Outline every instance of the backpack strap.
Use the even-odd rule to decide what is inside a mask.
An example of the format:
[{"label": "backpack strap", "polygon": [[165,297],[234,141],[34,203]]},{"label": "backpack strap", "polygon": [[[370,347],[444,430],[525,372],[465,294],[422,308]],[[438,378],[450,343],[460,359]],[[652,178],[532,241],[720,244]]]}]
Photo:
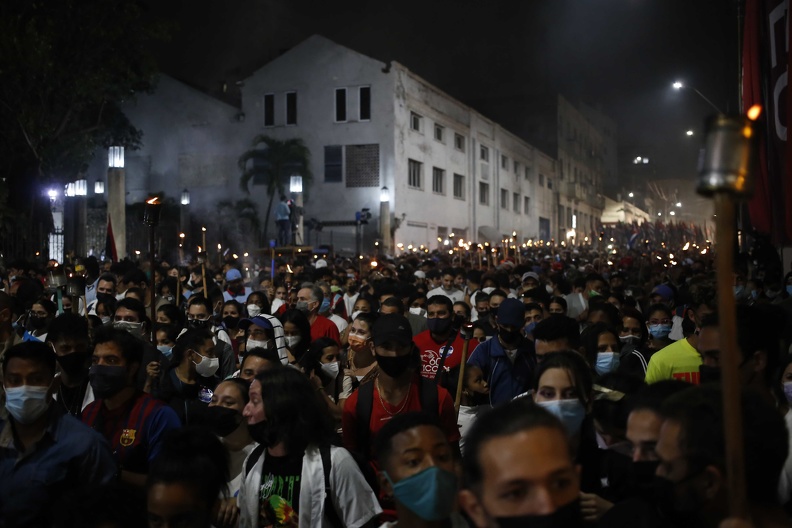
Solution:
[{"label": "backpack strap", "polygon": [[330,473],[332,468],[331,457],[331,446],[323,446],[319,448],[323,467],[325,496],[324,499],[324,509],[325,517],[333,528],[343,528],[344,525],[339,517],[331,498]]},{"label": "backpack strap", "polygon": [[371,456],[369,447],[370,439],[370,424],[373,407],[374,380],[365,383],[361,383],[358,389],[358,397],[356,405],[357,431],[358,451],[367,457]]},{"label": "backpack strap", "polygon": [[444,368],[445,363],[450,347],[457,337],[458,333],[455,330],[447,341],[442,351],[442,355],[439,363],[437,371],[434,378],[434,383],[439,385],[441,377],[445,375]]},{"label": "backpack strap", "polygon": [[439,417],[439,410],[438,387],[435,381],[420,377],[419,390],[419,395],[422,411],[423,411],[435,417]]},{"label": "backpack strap", "polygon": [[253,467],[264,452],[265,446],[262,444],[258,444],[254,449],[249,456],[245,464],[245,477],[251,471]]}]

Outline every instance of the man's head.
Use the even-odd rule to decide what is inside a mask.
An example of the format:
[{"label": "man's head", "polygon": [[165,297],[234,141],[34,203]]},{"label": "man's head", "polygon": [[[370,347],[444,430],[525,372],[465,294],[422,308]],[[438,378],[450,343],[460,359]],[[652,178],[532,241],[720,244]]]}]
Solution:
[{"label": "man's head", "polygon": [[320,286],[309,283],[307,283],[297,292],[297,302],[295,307],[309,317],[314,316],[317,314],[324,298],[324,294]]},{"label": "man's head", "polygon": [[56,354],[58,363],[67,376],[74,378],[79,378],[85,375],[89,361],[89,335],[88,324],[85,318],[71,313],[64,313],[53,320],[49,327],[47,337],[47,343],[52,347]]},{"label": "man's head", "polygon": [[211,328],[212,324],[211,316],[213,312],[211,301],[202,296],[192,296],[188,302],[187,315],[187,325],[194,328],[202,328],[206,329]]},{"label": "man's head", "polygon": [[372,338],[378,365],[382,374],[394,379],[402,377],[409,368],[414,366],[415,360],[413,352],[414,347],[411,328],[409,322],[404,316],[395,314],[381,315],[372,326]]},{"label": "man's head", "polygon": [[475,308],[477,312],[479,319],[485,320],[488,319],[490,308],[490,296],[482,292],[478,292],[475,297]]},{"label": "man's head", "polygon": [[464,483],[460,496],[460,504],[478,528],[498,527],[498,519],[509,519],[514,524],[524,517],[522,526],[530,526],[530,517],[550,515],[562,509],[570,512],[569,523],[564,526],[575,526],[574,521],[580,522],[579,509],[579,471],[574,464],[566,431],[559,421],[547,411],[522,398],[496,408],[480,417],[474,424],[466,438],[466,455],[463,461]]},{"label": "man's head", "polygon": [[427,301],[426,307],[427,313],[428,325],[431,332],[436,335],[446,335],[450,330],[453,317],[453,304],[451,300],[444,295],[432,295]]},{"label": "man's head", "polygon": [[490,302],[489,300],[490,313],[493,314],[497,313],[497,311],[500,305],[508,296],[504,291],[499,289],[494,289],[490,294]]},{"label": "man's head", "polygon": [[632,447],[632,460],[636,463],[648,463],[656,467],[657,456],[655,450],[663,419],[661,412],[663,403],[671,396],[690,387],[687,383],[676,380],[663,380],[644,387],[634,396],[631,402],[631,408],[627,421],[626,436]]},{"label": "man's head", "polygon": [[395,314],[404,315],[404,306],[401,300],[394,296],[390,296],[383,300],[380,307],[380,313],[384,315],[387,314]]},{"label": "man's head", "polygon": [[143,343],[124,330],[111,327],[102,327],[96,330],[94,337],[94,348],[92,358],[92,365],[89,372],[91,385],[96,397],[100,399],[109,398],[115,395],[124,388],[134,386],[138,370],[141,366],[143,351]]},{"label": "man's head", "polygon": [[522,335],[521,331],[524,326],[525,312],[525,308],[523,303],[515,299],[505,299],[500,305],[497,311],[496,321],[498,337],[503,345],[507,346],[513,346],[519,343]]},{"label": "man's head", "polygon": [[534,272],[527,272],[522,275],[521,280],[523,289],[528,290],[533,289],[539,286],[540,282],[538,274]]},{"label": "man's head", "polygon": [[4,355],[2,364],[3,370],[3,385],[6,395],[6,408],[15,421],[24,424],[31,424],[42,418],[49,406],[52,396],[52,384],[55,374],[55,355],[50,347],[43,343],[36,341],[29,341],[14,346],[7,350]]},{"label": "man's head", "polygon": [[276,349],[253,348],[252,350],[247,351],[240,366],[239,378],[251,384],[253,380],[258,374],[267,370],[281,366],[281,362]]},{"label": "man's head", "polygon": [[606,283],[603,277],[598,274],[593,273],[586,276],[585,281],[585,295],[590,298],[603,295],[606,290]]},{"label": "man's head", "polygon": [[111,273],[104,273],[99,277],[96,289],[97,299],[103,299],[100,295],[107,296],[111,296],[115,297],[116,293],[117,280],[115,275]]},{"label": "man's head", "polygon": [[442,288],[446,291],[450,291],[455,289],[455,275],[453,270],[449,269],[443,271],[441,275],[441,284]]},{"label": "man's head", "polygon": [[564,350],[577,350],[579,346],[579,342],[580,338],[578,324],[574,319],[563,315],[553,315],[539,322],[534,329],[533,332],[537,361],[541,362],[543,358],[546,354],[552,353]]},{"label": "man's head", "polygon": [[139,300],[132,298],[125,298],[117,303],[117,307],[113,317],[115,326],[128,332],[137,337],[142,337],[146,330],[148,320],[145,313],[145,306]]}]

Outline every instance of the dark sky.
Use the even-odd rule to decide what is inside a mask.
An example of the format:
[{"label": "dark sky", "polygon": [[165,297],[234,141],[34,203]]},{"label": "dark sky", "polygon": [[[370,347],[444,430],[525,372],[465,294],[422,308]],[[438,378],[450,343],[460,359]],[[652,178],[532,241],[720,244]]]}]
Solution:
[{"label": "dark sky", "polygon": [[692,128],[698,133],[711,109],[692,91],[675,92],[670,85],[677,78],[695,86],[723,109],[737,110],[737,0],[429,0],[378,1],[256,0],[150,0],[153,13],[177,23],[171,39],[155,51],[165,72],[211,91],[226,81],[230,85],[315,32],[382,61],[396,60],[463,102],[558,91],[570,99],[598,105],[618,123],[620,139],[618,148],[625,157],[637,152],[651,157],[657,177],[693,177],[700,136],[688,139],[684,131]]}]

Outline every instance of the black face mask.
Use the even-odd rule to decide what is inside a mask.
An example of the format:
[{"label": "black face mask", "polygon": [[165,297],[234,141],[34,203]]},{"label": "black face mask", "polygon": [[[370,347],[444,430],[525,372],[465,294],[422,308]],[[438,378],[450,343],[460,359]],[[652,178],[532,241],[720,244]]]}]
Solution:
[{"label": "black face mask", "polygon": [[86,352],[74,352],[69,354],[57,357],[57,360],[63,372],[71,378],[82,378],[87,372],[88,362],[90,355]]},{"label": "black face mask", "polygon": [[654,497],[654,485],[655,473],[659,463],[658,461],[640,461],[638,462],[633,462],[631,478],[633,488],[635,492],[636,496],[648,501],[652,501]]},{"label": "black face mask", "polygon": [[223,318],[223,322],[226,327],[227,328],[232,329],[236,329],[241,318],[232,316],[227,316]]},{"label": "black face mask", "polygon": [[443,335],[447,333],[451,326],[452,320],[451,318],[444,318],[437,317],[433,318],[427,318],[427,326],[431,333],[439,335]]},{"label": "black face mask", "polygon": [[654,502],[658,512],[663,519],[678,527],[695,526],[702,526],[697,514],[705,501],[693,489],[685,490],[685,493],[677,493],[676,488],[697,475],[690,475],[679,482],[674,482],[666,478],[657,476],[653,479],[654,497]]},{"label": "black face mask", "polygon": [[713,367],[701,364],[699,367],[700,383],[719,383],[721,379],[721,369],[718,367]]},{"label": "black face mask", "polygon": [[188,320],[188,326],[192,328],[203,329],[207,329],[211,328],[212,324],[211,318],[205,320],[193,319]]},{"label": "black face mask", "polygon": [[34,329],[39,330],[45,328],[47,325],[48,319],[45,317],[32,316],[28,319],[30,326]]},{"label": "black face mask", "polygon": [[126,367],[121,366],[99,365],[92,365],[89,370],[89,380],[96,399],[105,399],[113,396],[126,387],[128,374]]},{"label": "black face mask", "polygon": [[375,357],[377,361],[378,366],[384,373],[392,378],[399,378],[409,367],[412,359],[410,354],[399,356],[382,356],[375,353]]},{"label": "black face mask", "polygon": [[101,303],[106,305],[109,303],[113,303],[117,300],[113,294],[105,293],[97,293],[96,296],[97,303]]},{"label": "black face mask", "polygon": [[507,344],[516,344],[520,339],[520,330],[506,330],[502,328],[498,328],[498,334],[503,342]]},{"label": "black face mask", "polygon": [[278,441],[277,433],[269,428],[266,420],[261,420],[263,421],[253,424],[248,424],[248,429],[249,433],[254,440],[260,444],[270,447],[277,445]]},{"label": "black face mask", "polygon": [[573,501],[557,509],[549,515],[524,515],[512,517],[496,517],[497,525],[501,528],[570,528],[581,527],[584,525],[581,511],[580,499],[578,498]]},{"label": "black face mask", "polygon": [[481,320],[488,320],[490,312],[488,311],[478,311],[478,319]]},{"label": "black face mask", "polygon": [[236,410],[220,406],[209,406],[200,402],[191,402],[188,405],[189,424],[199,426],[205,427],[217,435],[223,437],[228,436],[236,430],[242,421],[242,415]]}]

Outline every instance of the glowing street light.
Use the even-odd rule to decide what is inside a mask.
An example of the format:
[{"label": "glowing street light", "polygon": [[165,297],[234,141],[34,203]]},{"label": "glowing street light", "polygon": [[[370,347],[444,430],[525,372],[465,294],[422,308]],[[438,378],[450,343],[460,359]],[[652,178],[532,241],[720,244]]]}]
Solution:
[{"label": "glowing street light", "polygon": [[689,129],[689,130],[686,131],[686,135],[688,136],[692,136],[694,135],[694,131]]},{"label": "glowing street light", "polygon": [[[714,109],[720,114],[724,113],[712,102],[712,101],[705,96],[699,90],[692,86],[685,85],[680,81],[675,81],[671,86],[676,90],[680,90],[686,88],[693,91],[698,95]],[[687,135],[692,135],[691,133]]]},{"label": "glowing street light", "polygon": [[678,202],[674,205],[678,208],[682,207],[682,206],[681,202]]},{"label": "glowing street light", "polygon": [[634,193],[632,192],[631,191],[628,195],[629,198],[633,198],[634,197]]}]

